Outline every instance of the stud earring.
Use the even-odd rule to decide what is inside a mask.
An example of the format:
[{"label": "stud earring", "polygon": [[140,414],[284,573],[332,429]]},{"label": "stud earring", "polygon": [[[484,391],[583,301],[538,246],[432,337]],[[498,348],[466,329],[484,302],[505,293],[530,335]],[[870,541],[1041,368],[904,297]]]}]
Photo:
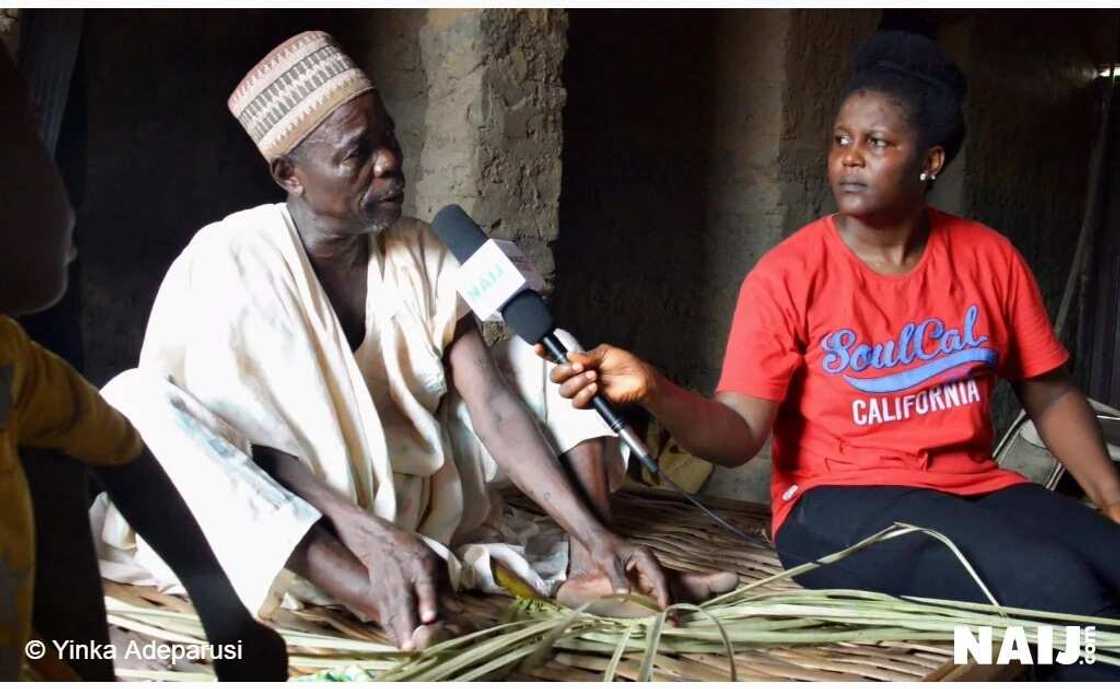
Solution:
[{"label": "stud earring", "polygon": [[928,180],[930,176],[927,172],[922,172],[919,177],[920,181],[924,181],[923,182]]}]

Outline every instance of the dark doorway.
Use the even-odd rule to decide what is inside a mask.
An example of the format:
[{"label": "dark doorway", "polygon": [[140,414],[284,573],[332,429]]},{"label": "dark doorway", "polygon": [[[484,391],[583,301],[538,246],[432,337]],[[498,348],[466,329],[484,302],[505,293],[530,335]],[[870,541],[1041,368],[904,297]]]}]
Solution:
[{"label": "dark doorway", "polygon": [[587,346],[606,341],[633,349],[673,374],[688,377],[700,375],[685,362],[698,362],[702,343],[679,330],[697,311],[708,271],[703,236],[707,199],[706,180],[709,141],[712,137],[712,43],[716,14],[709,11],[571,11],[568,49],[563,72],[568,98],[564,113],[564,145],[559,239],[555,249],[559,279],[555,298],[559,321]]}]

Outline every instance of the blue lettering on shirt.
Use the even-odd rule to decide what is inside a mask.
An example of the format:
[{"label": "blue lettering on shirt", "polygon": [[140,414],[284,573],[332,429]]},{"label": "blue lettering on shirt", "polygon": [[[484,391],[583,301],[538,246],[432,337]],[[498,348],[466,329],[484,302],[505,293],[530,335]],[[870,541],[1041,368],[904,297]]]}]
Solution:
[{"label": "blue lettering on shirt", "polygon": [[[823,337],[820,344],[824,354],[821,366],[829,375],[840,375],[852,387],[865,393],[886,393],[902,391],[920,384],[946,371],[968,363],[982,363],[994,368],[998,359],[998,353],[990,347],[982,346],[990,340],[986,335],[976,336],[975,328],[979,315],[978,306],[972,305],[966,311],[961,329],[949,328],[940,318],[928,318],[917,323],[905,323],[896,339],[881,343],[861,343],[853,330],[844,328],[833,331]],[[858,377],[849,376],[845,372],[860,373],[867,370],[884,371],[881,375]],[[900,366],[908,365],[916,361],[923,364],[905,371],[889,372]]]}]

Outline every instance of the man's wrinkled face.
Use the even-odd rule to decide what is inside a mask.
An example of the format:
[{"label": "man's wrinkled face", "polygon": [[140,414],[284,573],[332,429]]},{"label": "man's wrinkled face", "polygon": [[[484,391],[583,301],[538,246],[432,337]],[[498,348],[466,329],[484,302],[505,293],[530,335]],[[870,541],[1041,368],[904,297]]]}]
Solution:
[{"label": "man's wrinkled face", "polygon": [[385,231],[401,217],[405,181],[402,170],[402,154],[395,134],[394,125],[377,92],[363,94],[340,106],[293,151],[294,175],[303,186],[303,199],[316,214],[337,220],[339,225],[357,233]]}]

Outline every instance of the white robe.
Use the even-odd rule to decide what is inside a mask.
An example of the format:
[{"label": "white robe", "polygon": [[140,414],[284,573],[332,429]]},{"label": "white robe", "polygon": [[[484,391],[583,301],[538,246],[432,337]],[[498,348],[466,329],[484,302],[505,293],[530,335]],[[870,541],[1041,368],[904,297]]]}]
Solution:
[{"label": "white robe", "polygon": [[[185,499],[247,608],[263,615],[286,593],[323,603],[322,596],[282,567],[320,513],[259,469],[250,459],[251,444],[271,446],[299,457],[316,476],[365,509],[421,536],[448,561],[453,581],[467,587],[495,588],[488,561],[497,557],[546,595],[562,579],[567,549],[553,537],[543,549],[536,542],[536,570],[525,560],[527,537],[518,544],[464,544],[464,538],[501,512],[488,488],[502,476],[471,430],[465,406],[449,388],[442,359],[459,319],[469,311],[455,291],[456,261],[425,223],[407,217],[371,240],[365,339],[354,353],[313,270],[284,203],[242,211],[201,229],[167,272],[150,317],[138,368],[121,374],[105,387],[102,395],[129,417]],[[593,412],[573,410],[547,378],[547,367],[525,346],[513,343],[499,347],[498,359],[562,453],[585,439],[613,435]],[[103,574],[109,579],[179,589],[173,575],[102,495],[91,511]]]}]

